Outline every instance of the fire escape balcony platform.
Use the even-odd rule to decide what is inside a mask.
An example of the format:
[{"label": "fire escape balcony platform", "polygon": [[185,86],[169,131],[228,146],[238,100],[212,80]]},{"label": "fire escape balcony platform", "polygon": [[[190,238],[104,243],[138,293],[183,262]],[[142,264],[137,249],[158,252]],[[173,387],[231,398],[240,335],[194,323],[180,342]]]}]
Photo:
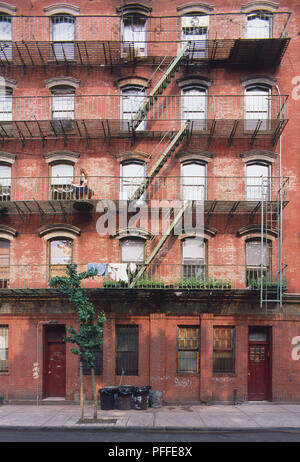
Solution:
[{"label": "fire escape balcony platform", "polygon": [[280,64],[288,46],[290,38],[269,38],[265,39],[240,39],[236,40],[230,52],[227,64],[232,67],[237,67],[256,68],[270,66],[277,66]]},{"label": "fire escape balcony platform", "polygon": [[[87,199],[51,200],[41,200],[35,199],[19,201],[12,200],[6,201],[0,201],[0,217],[4,217],[7,215],[18,215],[24,222],[27,215],[40,215],[42,218],[49,215],[62,215],[66,218],[69,215],[77,213],[87,213],[96,212],[97,204],[101,201],[105,201],[110,200],[114,205],[114,210],[118,213],[121,209],[123,213],[130,201],[109,199],[99,197],[99,199]],[[262,201],[257,199],[249,201],[217,200],[208,200],[202,201],[192,200],[190,201],[195,212],[201,210],[206,216],[217,215],[226,215],[230,216],[235,215],[260,215]],[[277,201],[264,201],[264,213],[271,214],[276,216],[288,205],[289,201],[285,200],[281,203]],[[156,199],[152,205],[151,201],[147,202],[138,202],[137,205],[149,208],[149,212],[159,209],[169,208],[170,204],[164,203],[160,204]],[[170,200],[166,197],[165,201]]]},{"label": "fire escape balcony platform", "polygon": [[[0,121],[0,144],[2,148],[7,141],[19,141],[24,147],[28,141],[40,141],[44,144],[49,140],[62,140],[65,144],[74,139],[89,142],[94,139],[104,139],[109,142],[113,139],[132,139],[132,131],[130,122],[119,119],[98,119],[49,120],[26,120]],[[191,119],[188,136],[188,142],[195,138],[204,140],[208,145],[214,140],[225,139],[230,146],[236,138],[249,140],[249,145],[253,146],[256,141],[262,141],[275,146],[289,119],[280,118],[264,120],[229,119],[224,117],[224,119]],[[177,132],[185,121],[184,119],[153,119],[145,121],[146,126],[134,132],[134,139],[160,139],[171,131]]]},{"label": "fire escape balcony platform", "polygon": [[[144,42],[148,53],[143,53],[132,43],[125,44],[121,41],[95,40],[83,40],[71,42],[75,50],[71,53],[55,53],[54,46],[63,48],[64,43],[44,41],[21,41],[11,42],[11,56],[6,56],[5,52],[0,54],[0,68],[24,67],[24,69],[43,66],[45,69],[59,66],[76,67],[107,67],[112,69],[120,65],[127,65],[137,64],[149,66],[169,65],[184,45],[181,41],[175,41]],[[248,39],[221,39],[205,39],[200,52],[192,42],[190,51],[183,62],[184,65],[208,65],[212,67],[235,66],[245,67],[272,66],[279,65],[289,44],[290,38]],[[168,50],[167,55],[163,54],[162,50]]]},{"label": "fire escape balcony platform", "polygon": [[[157,292],[165,293],[171,296],[176,292],[175,296],[179,297],[184,296],[207,299],[209,297],[222,298],[222,296],[247,298],[247,296],[259,300],[260,294],[260,265],[255,269],[250,270],[244,265],[236,264],[195,266],[183,264],[154,263],[148,265],[142,277],[137,279],[136,283],[132,288],[130,282],[134,276],[129,272],[126,280],[118,281],[112,279],[108,276],[95,276],[82,282],[82,288],[92,295],[98,295],[112,297],[126,295],[129,290],[141,298],[153,295]],[[66,275],[66,265],[62,265],[54,271],[49,265],[30,265],[11,265],[7,268],[6,279],[0,279],[0,297],[25,297],[62,296],[58,288],[49,288],[50,277]],[[274,267],[274,276],[272,272],[272,268],[269,268],[270,273],[263,285],[268,287],[268,297],[276,299],[276,293],[281,285],[283,290],[287,290],[287,281],[284,277],[281,283]],[[87,271],[88,264],[77,264],[77,269],[79,273]]]}]

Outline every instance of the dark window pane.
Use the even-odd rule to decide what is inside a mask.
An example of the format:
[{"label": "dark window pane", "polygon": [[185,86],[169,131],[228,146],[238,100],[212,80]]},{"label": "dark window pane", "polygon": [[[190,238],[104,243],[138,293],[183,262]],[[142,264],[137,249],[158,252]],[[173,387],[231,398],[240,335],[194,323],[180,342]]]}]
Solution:
[{"label": "dark window pane", "polygon": [[2,325],[0,325],[0,372],[8,372],[8,326]]},{"label": "dark window pane", "polygon": [[134,325],[120,325],[116,327],[116,375],[138,375],[138,326]]},{"label": "dark window pane", "polygon": [[213,363],[213,372],[233,373],[235,368],[234,347],[234,328],[230,327],[214,327],[214,340]]},{"label": "dark window pane", "polygon": [[180,372],[187,372],[194,373],[199,372],[199,353],[200,343],[199,332],[199,328],[194,326],[188,326],[186,327],[178,327],[178,340],[177,371]]}]

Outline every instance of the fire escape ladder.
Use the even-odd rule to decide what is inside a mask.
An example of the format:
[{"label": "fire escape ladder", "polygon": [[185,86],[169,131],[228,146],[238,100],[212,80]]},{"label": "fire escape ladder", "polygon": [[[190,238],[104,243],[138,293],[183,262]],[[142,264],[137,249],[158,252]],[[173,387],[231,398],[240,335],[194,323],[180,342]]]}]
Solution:
[{"label": "fire escape ladder", "polygon": [[187,57],[187,53],[191,44],[187,44],[180,52],[177,56],[171,63],[166,71],[154,88],[146,98],[144,102],[132,118],[131,126],[132,132],[136,132],[135,131],[146,117],[149,112],[152,108],[159,97],[167,87],[175,76],[181,67],[183,59]]},{"label": "fire escape ladder", "polygon": [[183,205],[175,217],[173,221],[152,252],[145,262],[139,270],[132,281],[131,282],[129,286],[129,288],[134,288],[134,287],[138,280],[139,280],[165,243],[169,236],[171,234],[175,227],[181,219],[184,213],[189,206],[190,205],[190,201],[185,201]]},{"label": "fire escape ladder", "polygon": [[136,191],[130,199],[130,201],[135,201],[139,199],[144,193],[166,162],[175,151],[186,135],[187,134],[190,121],[186,121],[185,123],[173,138],[168,146],[157,161],[145,179],[140,185]]}]

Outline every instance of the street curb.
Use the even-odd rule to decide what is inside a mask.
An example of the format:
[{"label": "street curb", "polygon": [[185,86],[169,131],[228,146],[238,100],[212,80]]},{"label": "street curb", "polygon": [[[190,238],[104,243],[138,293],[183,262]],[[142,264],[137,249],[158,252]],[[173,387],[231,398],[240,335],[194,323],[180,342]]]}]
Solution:
[{"label": "street curb", "polygon": [[167,426],[163,427],[148,427],[134,426],[130,427],[118,426],[116,427],[112,424],[108,426],[95,426],[78,424],[78,426],[17,426],[10,425],[4,426],[0,426],[0,432],[5,430],[14,431],[93,431],[105,431],[128,432],[147,432],[151,433],[158,432],[199,432],[203,433],[218,432],[238,432],[242,433],[273,432],[300,432],[300,427],[242,427],[244,428],[236,427],[170,427]]}]

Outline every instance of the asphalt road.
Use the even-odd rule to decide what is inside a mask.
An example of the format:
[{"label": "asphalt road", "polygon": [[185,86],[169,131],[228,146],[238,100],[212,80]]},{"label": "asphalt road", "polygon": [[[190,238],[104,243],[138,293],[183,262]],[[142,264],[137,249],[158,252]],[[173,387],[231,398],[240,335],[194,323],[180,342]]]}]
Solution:
[{"label": "asphalt road", "polygon": [[[39,431],[25,430],[10,430],[0,429],[0,443],[29,443],[38,442],[45,443],[49,442],[72,443],[80,442],[91,443],[106,443],[103,449],[115,448],[118,443],[122,446],[124,442],[124,447],[138,447],[139,442],[141,449],[146,442],[148,450],[157,442],[163,447],[171,445],[166,443],[174,443],[174,446],[187,446],[180,443],[185,443],[190,442],[195,450],[193,456],[198,449],[198,443],[209,442],[219,442],[223,443],[228,442],[300,442],[300,429],[281,430],[271,431],[239,431],[241,432],[227,430],[214,432],[208,432],[204,431],[198,432],[141,432],[135,433],[131,432],[101,431],[90,431],[86,430],[82,431],[55,431],[43,430]],[[136,446],[125,443],[137,443]],[[164,456],[163,452],[160,456]]]}]

